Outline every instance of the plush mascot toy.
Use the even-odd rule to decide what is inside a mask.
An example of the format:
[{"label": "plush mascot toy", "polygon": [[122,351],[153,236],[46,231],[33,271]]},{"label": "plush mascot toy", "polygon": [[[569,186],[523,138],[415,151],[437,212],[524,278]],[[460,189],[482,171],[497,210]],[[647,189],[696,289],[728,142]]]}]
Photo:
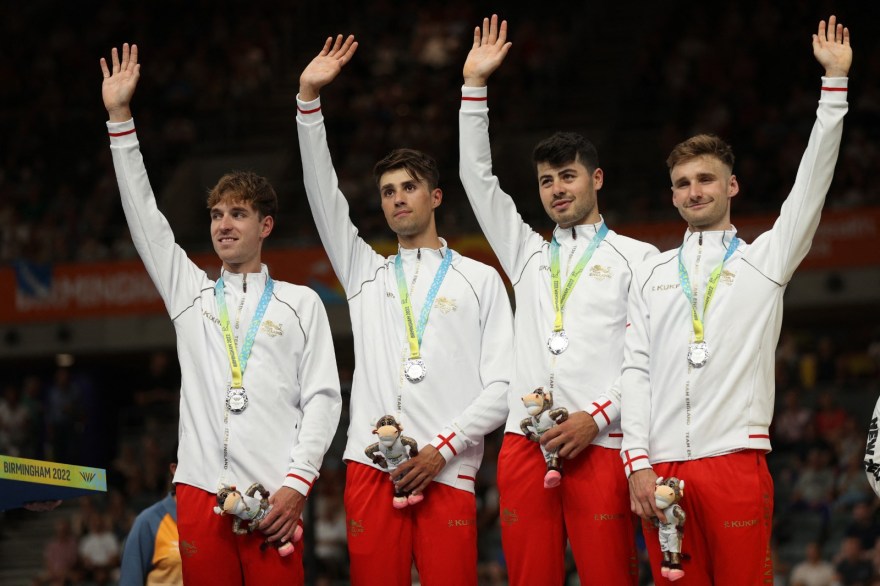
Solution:
[{"label": "plush mascot toy", "polygon": [[[532,441],[539,442],[544,432],[568,419],[568,411],[564,408],[553,409],[553,403],[552,392],[546,391],[542,386],[523,396],[522,400],[530,417],[521,420],[520,426],[526,438]],[[548,451],[539,443],[547,465],[547,472],[544,478],[544,488],[552,488],[560,485],[562,474],[562,465],[559,459],[557,450]]]},{"label": "plush mascot toy", "polygon": [[661,564],[661,575],[671,581],[675,581],[683,577],[685,573],[681,566],[681,546],[686,515],[679,503],[684,493],[684,481],[673,477],[665,479],[659,476],[656,480],[655,493],[655,502],[657,506],[663,513],[663,517],[658,520],[659,540],[663,558]]},{"label": "plush mascot toy", "polygon": [[[372,432],[378,436],[379,441],[370,445],[365,449],[365,453],[373,462],[389,472],[393,472],[401,462],[414,457],[418,454],[417,441],[401,434],[403,428],[392,415],[385,415],[378,420]],[[398,490],[395,486],[392,504],[394,508],[401,509],[409,505],[414,505],[424,500],[424,495]]]},{"label": "plush mascot toy", "polygon": [[[259,528],[260,524],[272,508],[268,501],[269,493],[261,484],[255,482],[244,494],[237,490],[235,486],[223,486],[217,493],[218,506],[214,507],[214,513],[221,515],[233,515],[233,532],[238,535],[249,533]],[[274,544],[281,556],[287,556],[294,552],[294,545],[289,542],[275,542]],[[301,521],[298,520],[294,536],[294,543],[302,538],[303,531]],[[265,549],[269,544],[267,539],[260,548]],[[247,529],[241,527],[242,521],[247,521]]]}]

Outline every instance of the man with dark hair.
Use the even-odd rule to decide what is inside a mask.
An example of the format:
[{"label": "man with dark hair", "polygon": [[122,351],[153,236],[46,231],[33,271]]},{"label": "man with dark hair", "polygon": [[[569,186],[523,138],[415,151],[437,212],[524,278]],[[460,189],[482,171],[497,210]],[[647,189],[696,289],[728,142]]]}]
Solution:
[{"label": "man with dark hair", "polygon": [[[238,172],[223,176],[209,196],[212,243],[222,265],[218,281],[211,280],[176,243],[169,225],[157,207],[142,159],[130,105],[140,74],[136,46],[123,45],[121,61],[115,47],[112,53],[112,71],[102,58],[104,104],[109,114],[108,131],[123,207],[134,243],[174,322],[181,373],[180,434],[179,464],[174,479],[177,488],[178,522],[185,583],[230,585],[304,582],[301,547],[288,558],[261,547],[265,538],[277,544],[294,540],[303,508],[338,424],[341,408],[341,396],[329,323],[319,296],[308,288],[273,280],[261,259],[262,245],[273,229],[278,198],[268,181],[250,172]],[[233,534],[233,518],[214,514],[217,491],[231,485],[244,489],[258,482],[268,489],[271,509],[256,531],[242,535]]]},{"label": "man with dark hair", "polygon": [[[476,585],[477,575],[475,477],[483,455],[483,437],[504,422],[513,330],[510,303],[500,277],[494,269],[452,251],[436,232],[435,211],[442,201],[436,162],[425,154],[411,149],[396,149],[374,167],[384,217],[400,243],[397,254],[383,257],[358,235],[336,177],[328,147],[319,91],[336,77],[357,49],[353,37],[328,39],[323,49],[301,74],[297,121],[306,192],[322,242],[348,298],[354,338],[356,366],[352,384],[350,425],[344,458],[347,463],[345,496],[352,584],[359,585],[382,583],[408,585],[414,560],[423,584]],[[418,454],[390,471],[366,456],[364,449],[375,442],[374,424],[382,415],[391,415],[417,443]],[[394,489],[411,494],[406,508],[392,508]]]},{"label": "man with dark hair", "polygon": [[[511,197],[501,189],[493,172],[488,128],[487,81],[508,53],[507,24],[494,15],[475,30],[473,46],[465,61],[460,116],[460,176],[478,221],[514,288],[516,297],[515,354],[508,401],[510,411],[498,463],[502,540],[511,585],[560,584],[565,581],[565,551],[568,538],[582,584],[635,585],[637,578],[637,559],[625,477],[619,472],[619,400],[609,390],[619,375],[626,327],[626,302],[634,264],[657,252],[653,246],[619,235],[609,229],[598,211],[597,194],[605,180],[594,145],[576,133],[560,132],[538,143],[533,154],[542,206],[556,226],[549,242],[522,220]],[[568,419],[542,432],[539,446],[524,435],[520,422],[530,415],[521,397],[541,387],[551,395],[554,407],[568,409]],[[542,449],[548,453],[557,452],[562,464],[561,483],[548,474]]]},{"label": "man with dark hair", "polygon": [[748,244],[739,238],[731,221],[731,200],[741,191],[733,169],[734,158],[730,147],[715,135],[699,134],[674,147],[668,159],[673,204],[688,225],[681,246],[652,258],[636,268],[629,300],[629,326],[626,336],[625,360],[621,378],[623,443],[621,455],[629,484],[632,510],[641,516],[655,581],[663,579],[660,545],[652,521],[663,517],[653,498],[656,478],[675,476],[688,484],[681,506],[687,513],[683,551],[684,584],[742,585],[764,583],[772,573],[770,541],[773,512],[773,486],[764,455],[771,449],[769,432],[774,406],[775,351],[781,330],[783,295],[794,272],[810,249],[837,159],[847,105],[848,72],[852,61],[849,33],[832,15],[828,23],[821,21],[812,40],[814,56],[824,68],[817,117],[791,191],[773,227]]}]

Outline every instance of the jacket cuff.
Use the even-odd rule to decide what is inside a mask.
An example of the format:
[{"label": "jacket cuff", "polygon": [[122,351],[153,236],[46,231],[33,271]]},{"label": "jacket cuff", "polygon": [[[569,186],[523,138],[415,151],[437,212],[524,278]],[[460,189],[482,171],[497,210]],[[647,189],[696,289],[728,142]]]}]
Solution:
[{"label": "jacket cuff", "polygon": [[848,90],[848,77],[828,77],[822,76],[822,80],[820,101],[829,102],[846,102]]},{"label": "jacket cuff", "polygon": [[109,121],[106,123],[111,146],[122,146],[133,145],[138,143],[134,122],[133,118],[126,121],[115,123]]},{"label": "jacket cuff", "polygon": [[610,399],[603,395],[598,398],[584,410],[591,415],[595,421],[600,433],[612,423],[618,420],[620,415],[619,407],[613,403]]},{"label": "jacket cuff", "polygon": [[295,490],[307,498],[317,477],[317,475],[301,470],[295,470],[288,473],[282,485]]},{"label": "jacket cuff", "polygon": [[627,479],[634,472],[639,470],[652,468],[646,449],[630,449],[628,450],[621,450],[620,455],[624,465],[625,472]]},{"label": "jacket cuff", "polygon": [[437,449],[447,462],[460,453],[467,449],[467,444],[464,438],[458,433],[451,428],[446,427],[431,441],[430,445]]},{"label": "jacket cuff", "polygon": [[310,101],[302,101],[297,94],[296,102],[297,104],[297,118],[305,123],[316,123],[323,120],[323,115],[321,105],[320,97]]},{"label": "jacket cuff", "polygon": [[487,95],[488,87],[480,87],[462,86],[462,94],[461,111],[484,111],[488,109]]}]

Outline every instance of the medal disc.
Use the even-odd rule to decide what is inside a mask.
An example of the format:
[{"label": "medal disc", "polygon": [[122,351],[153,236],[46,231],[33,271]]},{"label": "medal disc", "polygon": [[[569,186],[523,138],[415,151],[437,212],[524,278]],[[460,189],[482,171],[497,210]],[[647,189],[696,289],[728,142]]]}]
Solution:
[{"label": "medal disc", "polygon": [[227,392],[226,405],[230,412],[238,414],[244,411],[248,405],[248,398],[245,389],[241,388],[229,388]]},{"label": "medal disc", "polygon": [[547,344],[549,350],[552,354],[557,355],[562,354],[567,348],[569,343],[566,332],[563,330],[552,333],[548,339]]},{"label": "medal disc", "polygon": [[699,368],[705,365],[708,359],[709,355],[708,347],[706,342],[695,342],[690,344],[687,357],[689,364],[696,368]]},{"label": "medal disc", "polygon": [[409,358],[404,365],[404,373],[407,380],[413,383],[419,382],[425,378],[426,374],[426,366],[424,361],[420,358]]}]

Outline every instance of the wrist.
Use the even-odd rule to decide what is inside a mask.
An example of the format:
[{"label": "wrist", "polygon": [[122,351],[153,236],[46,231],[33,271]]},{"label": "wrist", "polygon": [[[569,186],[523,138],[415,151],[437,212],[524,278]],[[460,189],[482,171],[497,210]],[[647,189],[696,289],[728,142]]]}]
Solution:
[{"label": "wrist", "polygon": [[301,83],[299,89],[299,98],[301,101],[308,102],[315,100],[319,97],[319,92],[320,88],[310,85],[306,85]]},{"label": "wrist", "polygon": [[126,106],[114,108],[108,108],[109,121],[115,123],[124,122],[131,119],[132,115],[130,107]]},{"label": "wrist", "polygon": [[471,87],[487,87],[488,77],[467,76],[464,79],[464,86]]},{"label": "wrist", "polygon": [[848,71],[841,69],[834,68],[830,68],[825,70],[825,77],[833,78],[836,77],[840,78],[844,78],[848,76]]}]

